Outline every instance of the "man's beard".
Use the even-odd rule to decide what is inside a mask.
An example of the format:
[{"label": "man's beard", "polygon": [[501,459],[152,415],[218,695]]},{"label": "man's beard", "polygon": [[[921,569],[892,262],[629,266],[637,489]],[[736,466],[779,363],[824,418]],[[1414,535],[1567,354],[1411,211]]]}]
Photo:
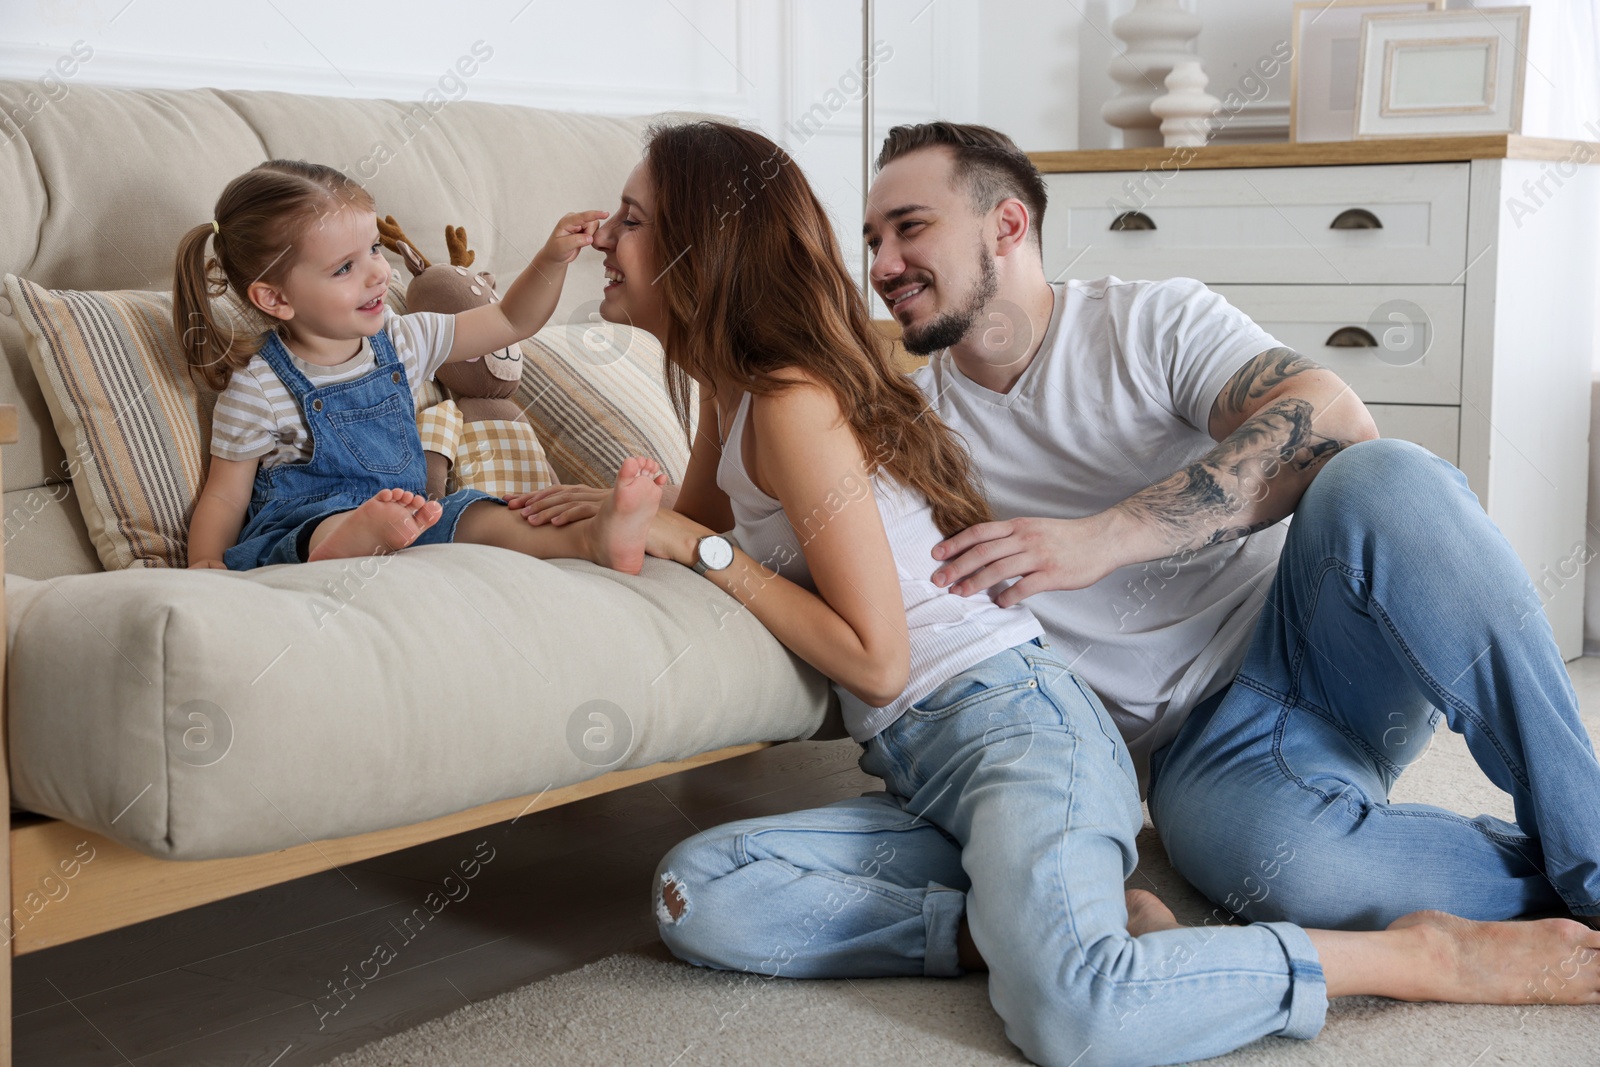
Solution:
[{"label": "man's beard", "polygon": [[905,328],[901,340],[906,350],[917,355],[928,355],[957,343],[967,336],[991,300],[997,295],[999,288],[998,277],[992,258],[980,247],[978,256],[979,277],[961,309],[939,315],[921,326]]}]

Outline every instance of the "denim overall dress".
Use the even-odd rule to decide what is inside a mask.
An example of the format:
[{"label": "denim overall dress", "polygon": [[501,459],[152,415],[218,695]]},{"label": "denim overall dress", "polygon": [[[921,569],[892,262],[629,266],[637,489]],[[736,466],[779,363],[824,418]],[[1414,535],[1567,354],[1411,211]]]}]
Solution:
[{"label": "denim overall dress", "polygon": [[[230,570],[246,570],[271,564],[304,562],[313,526],[330,515],[355,508],[386,487],[425,493],[426,463],[416,423],[415,404],[404,369],[385,331],[370,336],[375,365],[370,374],[317,388],[298,370],[278,335],[270,332],[260,352],[302,410],[310,433],[312,452],[310,460],[258,467],[246,520],[237,544],[225,552],[223,561]],[[462,510],[476,500],[505,501],[479,490],[464,488],[442,499],[443,515],[412,544],[450,543]]]}]

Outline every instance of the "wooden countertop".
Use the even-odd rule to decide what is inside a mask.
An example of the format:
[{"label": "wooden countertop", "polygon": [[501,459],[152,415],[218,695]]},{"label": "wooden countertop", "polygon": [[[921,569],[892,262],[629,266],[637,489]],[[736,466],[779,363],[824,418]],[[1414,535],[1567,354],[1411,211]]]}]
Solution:
[{"label": "wooden countertop", "polygon": [[1322,142],[1206,145],[1198,148],[1148,148],[1035,152],[1028,155],[1042,173],[1049,173],[1265,167],[1321,166],[1462,161],[1477,159],[1514,159],[1600,163],[1600,143],[1503,135]]}]

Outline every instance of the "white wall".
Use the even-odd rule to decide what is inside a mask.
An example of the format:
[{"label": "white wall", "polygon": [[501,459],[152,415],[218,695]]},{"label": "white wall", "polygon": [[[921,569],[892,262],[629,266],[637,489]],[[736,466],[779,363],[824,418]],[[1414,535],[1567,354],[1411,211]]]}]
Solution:
[{"label": "white wall", "polygon": [[[1078,145],[1082,120],[1079,99],[1081,49],[1089,48],[1098,38],[1071,3],[1009,2],[985,4],[976,28],[979,90],[976,113],[964,117],[1007,132],[1026,151],[1068,150]],[[1095,0],[1082,5],[1092,10]]]},{"label": "white wall", "polygon": [[[1527,135],[1600,141],[1600,18],[1595,0],[1519,0],[1531,8],[1524,94],[1523,134]],[[1490,7],[1511,6],[1502,0],[1480,0],[1474,3],[1452,0],[1450,7]]]},{"label": "white wall", "polygon": [[[294,0],[225,5],[202,0],[0,0],[0,77],[39,79],[75,47],[90,54],[70,80],[100,85],[258,89],[345,96],[416,99],[431,91],[449,98],[622,114],[681,109],[725,114],[756,125],[790,149],[833,212],[849,258],[858,258],[862,195],[862,21],[860,0],[612,0],[604,4],[538,0],[483,0],[473,5],[401,0],[381,5]],[[879,0],[879,131],[896,122],[929,120],[952,111],[971,112],[977,92],[977,64],[964,62],[956,33],[969,34],[977,0]],[[451,69],[462,56],[481,58],[471,78],[460,78]]]},{"label": "white wall", "polygon": [[[1275,44],[1287,38],[1293,0],[1185,0],[1185,7],[1202,17],[1202,31],[1193,48],[1210,80],[1206,90],[1221,99],[1236,88],[1248,102],[1228,124],[1219,140],[1281,140],[1287,138],[1289,85],[1288,71],[1257,85],[1256,63],[1270,54]],[[1116,18],[1132,10],[1134,0],[1085,0],[1081,3],[1079,102],[1079,148],[1120,147],[1122,132],[1105,124],[1100,114],[1102,105],[1118,91],[1108,72],[1114,59],[1125,47],[1110,28]],[[1058,6],[1046,0],[1015,0],[999,5],[1015,18],[1026,18],[1030,8],[1041,14]]]},{"label": "white wall", "polygon": [[[996,125],[1029,150],[1111,147],[1121,135],[1102,121],[1099,108],[1116,90],[1106,71],[1121,46],[1109,28],[1131,0],[876,0],[876,112],[870,152],[861,143],[861,0],[619,0],[587,5],[563,0],[489,0],[459,5],[407,0],[378,5],[296,0],[230,5],[189,0],[0,0],[0,77],[39,78],[80,41],[93,52],[73,77],[94,84],[179,87],[209,86],[416,99],[430,91],[482,101],[615,113],[684,109],[728,114],[759,126],[791,150],[833,212],[848,255],[859,249],[864,154],[875,155],[883,133],[894,124],[942,117]],[[1585,123],[1600,123],[1600,43],[1593,0],[1527,0],[1534,6],[1526,133],[1600,139]],[[1257,87],[1248,82],[1257,60],[1287,37],[1293,0],[1184,0],[1204,21],[1197,48],[1217,97],[1244,85],[1252,102],[1227,126],[1225,139],[1280,139],[1287,135],[1288,73]],[[492,52],[470,79],[452,79],[451,66],[475,47]]]},{"label": "white wall", "polygon": [[[1111,31],[1111,22],[1134,7],[1133,0],[1003,0],[984,4],[979,52],[981,105],[978,120],[1008,130],[1027,149],[1118,147],[1122,135],[1100,119],[1101,105],[1117,91],[1107,72],[1123,45]],[[1210,80],[1207,90],[1221,99],[1232,89],[1251,101],[1221,134],[1222,140],[1283,140],[1287,135],[1290,77],[1287,69],[1258,88],[1254,82],[1257,61],[1288,39],[1294,0],[1183,0],[1187,9],[1201,16],[1203,28],[1194,48]],[[1523,132],[1529,135],[1600,140],[1590,123],[1600,126],[1600,31],[1596,0],[1518,0],[1532,7]],[[1476,0],[1479,7],[1513,6],[1506,0]],[[1468,0],[1449,0],[1450,8],[1475,6]]]},{"label": "white wall", "polygon": [[468,86],[471,99],[555,106],[567,103],[616,111],[647,107],[666,93],[686,104],[728,108],[750,96],[738,70],[754,65],[740,5],[730,0],[677,0],[676,5],[624,0],[606,6],[609,15],[632,23],[634,40],[647,41],[672,61],[645,62],[644,48],[611,45],[593,9],[546,0],[510,0],[472,5],[421,4],[332,4],[309,0],[274,0],[272,4],[226,5],[187,0],[88,0],[28,4],[10,0],[0,26],[0,73],[20,77],[42,67],[76,39],[86,40],[96,53],[80,76],[89,83],[175,87],[214,86],[360,96],[416,96],[430,87],[474,41],[484,40],[495,54]]}]

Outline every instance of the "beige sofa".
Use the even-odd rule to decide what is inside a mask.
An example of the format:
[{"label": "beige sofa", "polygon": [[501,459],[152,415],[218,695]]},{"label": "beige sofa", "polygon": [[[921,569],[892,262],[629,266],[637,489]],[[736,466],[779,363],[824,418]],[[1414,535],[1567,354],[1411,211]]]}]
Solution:
[{"label": "beige sofa", "polygon": [[[67,476],[66,458],[13,317],[0,314],[0,394],[6,516],[5,571],[6,733],[13,817],[8,875],[0,869],[0,892],[10,891],[10,951],[19,954],[257,887],[837,726],[826,684],[720,592],[682,567],[651,560],[637,579],[576,562],[548,563],[480,546],[429,546],[391,557],[331,626],[312,609],[337,563],[294,565],[238,574],[167,569],[102,571]],[[37,85],[0,82],[0,105],[12,119],[0,148],[0,268],[54,289],[166,289],[180,232],[206,219],[224,182],[269,156],[308,158],[347,167],[412,234],[467,224],[481,265],[512,278],[563,210],[612,205],[638,152],[643,121],[458,102],[432,114],[409,105],[260,93],[113,90],[73,85],[59,100],[35,96]],[[229,738],[222,756],[197,761],[177,743],[195,701],[223,709]],[[574,267],[557,320],[596,296],[602,280],[597,256]],[[622,757],[601,766],[581,742],[593,722],[630,735]],[[9,1063],[9,959],[0,970],[4,1063]]]}]

